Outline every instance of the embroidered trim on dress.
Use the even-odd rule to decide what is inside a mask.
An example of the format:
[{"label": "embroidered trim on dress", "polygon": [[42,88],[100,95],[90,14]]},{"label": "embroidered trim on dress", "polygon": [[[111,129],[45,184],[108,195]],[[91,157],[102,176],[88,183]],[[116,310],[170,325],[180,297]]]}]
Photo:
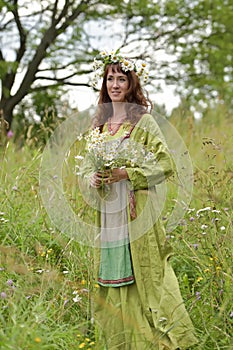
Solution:
[{"label": "embroidered trim on dress", "polygon": [[105,280],[101,278],[98,278],[98,282],[102,283],[103,284],[115,284],[127,282],[132,282],[130,281],[134,282],[134,276],[130,276],[128,277],[122,278],[115,280]]}]

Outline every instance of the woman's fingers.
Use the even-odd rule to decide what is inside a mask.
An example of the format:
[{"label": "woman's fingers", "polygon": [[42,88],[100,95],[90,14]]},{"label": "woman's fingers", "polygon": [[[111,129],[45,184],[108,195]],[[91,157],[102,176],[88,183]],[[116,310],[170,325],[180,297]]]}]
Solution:
[{"label": "woman's fingers", "polygon": [[110,184],[123,180],[127,179],[128,177],[127,173],[125,169],[115,168],[114,169],[101,172],[100,171],[93,174],[90,179],[90,183],[92,187],[98,188],[103,184]]},{"label": "woman's fingers", "polygon": [[99,176],[98,173],[94,173],[90,178],[90,185],[95,188],[99,188],[101,186],[102,182],[102,177]]},{"label": "woman's fingers", "polygon": [[119,181],[123,179],[122,173],[121,169],[117,168],[115,168],[110,171],[112,172],[109,172],[109,171],[104,174],[108,175],[104,178],[103,182],[106,184],[111,184]]}]

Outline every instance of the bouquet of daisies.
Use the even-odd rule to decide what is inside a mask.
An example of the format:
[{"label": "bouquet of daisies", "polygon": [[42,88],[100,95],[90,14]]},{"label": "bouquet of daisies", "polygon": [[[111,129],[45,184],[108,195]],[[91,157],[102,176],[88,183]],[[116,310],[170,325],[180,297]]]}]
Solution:
[{"label": "bouquet of daisies", "polygon": [[[146,151],[142,144],[137,143],[130,140],[126,135],[122,137],[117,139],[109,140],[109,132],[101,132],[98,126],[92,130],[84,137],[86,141],[86,149],[88,156],[92,163],[95,171],[100,171],[110,170],[116,168],[134,167],[142,165],[145,162],[149,160],[154,159],[154,153],[150,151]],[[76,156],[76,159],[81,159],[81,156]]]}]

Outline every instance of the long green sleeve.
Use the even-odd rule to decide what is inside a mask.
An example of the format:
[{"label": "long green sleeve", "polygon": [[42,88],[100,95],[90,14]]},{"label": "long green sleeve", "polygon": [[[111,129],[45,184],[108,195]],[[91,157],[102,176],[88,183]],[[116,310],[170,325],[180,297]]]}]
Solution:
[{"label": "long green sleeve", "polygon": [[140,143],[147,148],[146,149],[154,154],[154,156],[148,160],[143,162],[141,166],[136,167],[132,167],[126,168],[128,175],[130,181],[134,190],[145,189],[155,186],[163,181],[173,173],[172,161],[169,154],[159,128],[153,117],[149,114],[145,114],[138,123],[135,127],[131,135],[131,139],[135,142]]}]

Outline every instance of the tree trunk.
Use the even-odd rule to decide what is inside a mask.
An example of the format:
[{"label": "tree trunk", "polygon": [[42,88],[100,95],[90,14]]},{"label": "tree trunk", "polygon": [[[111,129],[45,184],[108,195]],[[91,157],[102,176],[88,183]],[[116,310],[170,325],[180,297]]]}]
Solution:
[{"label": "tree trunk", "polygon": [[0,102],[0,109],[2,112],[4,120],[7,122],[7,129],[8,131],[11,127],[12,122],[13,118],[13,111],[15,106],[16,105],[12,103],[11,99],[2,98],[2,100]]}]

